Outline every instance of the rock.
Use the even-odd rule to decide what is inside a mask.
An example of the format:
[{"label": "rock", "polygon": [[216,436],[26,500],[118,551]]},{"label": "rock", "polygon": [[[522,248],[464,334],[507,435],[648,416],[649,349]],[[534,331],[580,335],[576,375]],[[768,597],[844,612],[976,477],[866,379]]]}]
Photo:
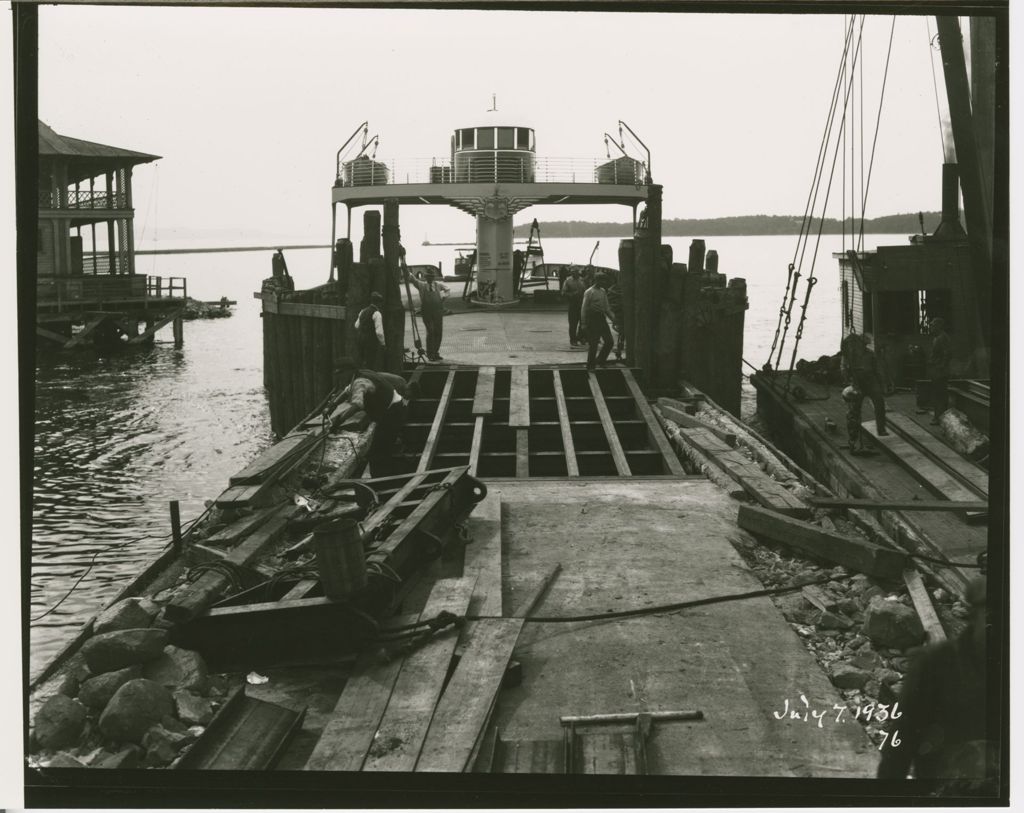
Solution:
[{"label": "rock", "polygon": [[181,733],[169,731],[159,724],[150,728],[143,737],[142,744],[146,748],[145,763],[152,766],[160,766],[167,765],[175,759],[182,748],[194,740],[188,733]]},{"label": "rock", "polygon": [[200,694],[206,691],[208,684],[208,669],[202,657],[196,652],[170,645],[165,647],[161,656],[147,665],[144,673],[147,678],[166,686],[190,690]]},{"label": "rock", "polygon": [[187,691],[179,691],[174,693],[174,699],[177,717],[186,725],[199,725],[206,726],[213,719],[213,709],[210,701]]},{"label": "rock", "polygon": [[862,591],[871,585],[870,578],[864,574],[856,574],[850,578],[849,583],[851,590]]},{"label": "rock", "polygon": [[109,753],[102,757],[95,763],[95,767],[107,769],[130,769],[139,767],[143,752],[137,745],[129,745],[114,753]]},{"label": "rock", "polygon": [[78,675],[72,671],[66,671],[56,678],[56,684],[55,688],[56,692],[70,698],[75,698],[78,694],[80,689],[81,681]]},{"label": "rock", "polygon": [[844,616],[827,611],[822,611],[819,616],[816,622],[816,627],[820,630],[843,630],[848,629],[853,626],[852,622]]},{"label": "rock", "polygon": [[876,645],[901,649],[905,649],[919,643],[924,635],[923,628],[916,612],[912,609],[896,601],[889,601],[875,596],[870,602],[865,612],[863,631]]},{"label": "rock", "polygon": [[857,600],[852,598],[841,598],[836,605],[836,609],[848,616],[856,616],[861,614],[861,607]]},{"label": "rock", "polygon": [[890,667],[897,671],[905,674],[909,667],[910,663],[910,659],[906,657],[895,657],[890,660]]},{"label": "rock", "polygon": [[136,678],[125,683],[117,690],[100,717],[99,726],[104,735],[114,740],[125,742],[139,742],[149,728],[173,711],[173,701],[171,693],[159,683],[143,678]]},{"label": "rock", "polygon": [[854,650],[861,648],[868,643],[867,638],[861,635],[854,635],[849,641],[847,645],[849,649]]},{"label": "rock", "polygon": [[956,618],[965,619],[969,617],[969,611],[961,602],[957,601],[951,606],[950,611]]},{"label": "rock", "polygon": [[904,685],[901,681],[888,686],[883,684],[878,698],[883,702],[891,704],[897,702],[902,697]]},{"label": "rock", "polygon": [[900,681],[902,678],[901,674],[891,669],[880,668],[873,671],[873,678],[879,681],[880,684],[885,685],[891,685]]},{"label": "rock", "polygon": [[907,606],[912,606],[912,600],[910,596],[906,594],[902,594],[897,597],[898,601]]},{"label": "rock", "polygon": [[832,568],[829,572],[829,574],[832,578],[837,579],[842,578],[848,575],[848,572],[846,568],[842,566],[837,566]]},{"label": "rock", "polygon": [[881,683],[873,678],[867,681],[864,686],[864,693],[872,697],[877,697],[878,695]]},{"label": "rock", "polygon": [[49,768],[88,768],[85,764],[65,752],[59,752],[50,759],[46,765]]},{"label": "rock", "polygon": [[180,734],[185,734],[188,729],[188,725],[181,721],[175,715],[171,714],[172,715],[165,715],[161,720],[159,724],[169,731]]},{"label": "rock", "polygon": [[160,607],[152,601],[143,597],[129,597],[113,605],[105,610],[98,616],[94,625],[94,634],[98,635],[109,632],[136,629],[149,628]]},{"label": "rock", "polygon": [[847,588],[842,584],[836,581],[829,581],[825,586],[827,590],[834,594],[840,595],[847,592]]},{"label": "rock", "polygon": [[863,648],[849,660],[850,664],[860,669],[873,670],[882,667],[882,660],[880,656],[869,648]]},{"label": "rock", "polygon": [[860,601],[862,606],[867,607],[873,598],[885,596],[885,591],[876,585],[868,585],[860,594]]},{"label": "rock", "polygon": [[167,633],[161,630],[143,629],[133,629],[105,633],[91,637],[82,645],[82,653],[91,672],[95,675],[118,670],[131,665],[159,658],[167,642]]},{"label": "rock", "polygon": [[934,601],[943,603],[949,600],[950,594],[944,589],[940,587],[935,589],[932,594]]},{"label": "rock", "polygon": [[210,675],[208,680],[209,684],[207,695],[217,697],[223,697],[227,692],[230,687],[230,682],[226,676],[222,674]]},{"label": "rock", "polygon": [[121,686],[128,681],[142,676],[142,664],[134,664],[119,670],[104,673],[91,678],[83,683],[79,695],[80,702],[95,710],[102,710]]},{"label": "rock", "polygon": [[55,749],[76,744],[84,728],[87,715],[86,708],[81,703],[62,694],[55,694],[44,703],[37,713],[34,722],[34,738],[40,749]]},{"label": "rock", "polygon": [[870,673],[845,663],[838,663],[833,667],[831,677],[833,684],[840,689],[853,690],[861,690],[870,678]]}]

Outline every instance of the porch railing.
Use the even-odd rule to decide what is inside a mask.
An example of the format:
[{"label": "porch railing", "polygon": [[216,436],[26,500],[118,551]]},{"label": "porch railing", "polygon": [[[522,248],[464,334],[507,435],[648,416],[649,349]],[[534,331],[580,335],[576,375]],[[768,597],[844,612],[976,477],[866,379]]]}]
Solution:
[{"label": "porch railing", "polygon": [[187,279],[183,277],[171,277],[153,276],[147,276],[147,296],[154,298],[181,298],[183,299],[187,297]]},{"label": "porch railing", "polygon": [[45,190],[40,190],[38,196],[40,209],[74,209],[78,210],[113,209],[128,209],[127,196],[123,193],[103,191],[65,191],[57,192]]}]

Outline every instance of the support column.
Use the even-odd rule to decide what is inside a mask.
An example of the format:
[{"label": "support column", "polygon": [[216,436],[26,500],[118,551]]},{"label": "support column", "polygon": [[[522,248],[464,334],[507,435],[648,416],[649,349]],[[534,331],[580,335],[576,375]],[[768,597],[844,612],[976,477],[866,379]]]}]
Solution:
[{"label": "support column", "polygon": [[401,297],[399,259],[400,228],[399,223],[399,205],[397,200],[389,200],[384,203],[384,218],[382,236],[383,242],[385,275],[383,289],[384,304],[383,315],[385,336],[387,341],[386,367],[389,372],[400,373],[403,365],[404,355],[405,311]]},{"label": "support column", "polygon": [[173,319],[172,324],[173,339],[175,347],[179,347],[183,346],[183,322],[182,317],[179,315]]},{"label": "support column", "polygon": [[511,215],[493,219],[478,214],[477,219],[477,261],[478,265],[476,299],[491,303],[508,303],[514,300],[512,259],[513,229]]},{"label": "support column", "polygon": [[130,213],[126,220],[126,270],[130,275],[135,273],[134,221],[131,176],[131,168],[122,169],[123,174],[125,207]]}]

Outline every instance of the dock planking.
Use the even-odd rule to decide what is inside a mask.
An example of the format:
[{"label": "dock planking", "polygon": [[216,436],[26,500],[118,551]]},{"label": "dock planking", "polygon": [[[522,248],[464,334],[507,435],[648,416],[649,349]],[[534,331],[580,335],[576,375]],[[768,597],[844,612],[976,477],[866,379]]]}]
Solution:
[{"label": "dock planking", "polygon": [[516,366],[511,368],[511,383],[508,425],[514,427],[529,427],[530,421],[529,366]]},{"label": "dock planking", "polygon": [[623,369],[622,374],[628,388],[636,403],[637,412],[646,425],[648,439],[651,446],[661,453],[667,473],[678,475],[686,474],[676,454],[661,428],[643,392],[629,369]]},{"label": "dock planking", "polygon": [[983,497],[988,497],[988,474],[979,466],[965,458],[910,417],[897,413],[892,413],[887,417],[887,422],[913,443],[918,446]]},{"label": "dock planking", "polygon": [[496,368],[492,365],[478,368],[472,412],[473,416],[491,415],[493,408]]},{"label": "dock planking", "polygon": [[470,612],[480,615],[502,616],[501,521],[501,502],[499,494],[491,493],[475,506],[466,523],[471,541],[466,545],[463,571],[465,575],[478,574],[470,606]]},{"label": "dock planking", "polygon": [[962,501],[975,500],[979,495],[970,489],[932,460],[928,454],[901,437],[891,433],[884,436],[879,436],[873,423],[864,422],[861,430],[869,433],[877,446],[884,448],[899,465],[913,477],[934,493],[949,500]]},{"label": "dock planking", "polygon": [[597,378],[593,371],[588,371],[587,376],[589,385],[597,412],[608,442],[618,477],[631,477],[631,471],[619,439],[614,423],[611,418],[604,396]]},{"label": "dock planking", "polygon": [[569,477],[579,476],[579,470],[569,417],[560,370],[552,370],[553,383],[558,419],[567,471]]},{"label": "dock planking", "polygon": [[436,452],[444,425],[454,383],[455,371],[449,369],[442,393],[426,443],[421,454],[417,468],[417,473],[421,473],[430,469],[430,465]]}]

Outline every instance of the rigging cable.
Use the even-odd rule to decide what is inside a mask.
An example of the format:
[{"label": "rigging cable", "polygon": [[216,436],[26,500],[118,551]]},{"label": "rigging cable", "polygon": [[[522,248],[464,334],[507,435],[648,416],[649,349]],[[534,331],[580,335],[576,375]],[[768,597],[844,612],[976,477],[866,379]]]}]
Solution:
[{"label": "rigging cable", "polygon": [[934,42],[938,35],[931,35],[929,16],[925,16],[926,26],[926,30],[928,38],[929,58],[933,82],[933,88],[936,107],[938,129],[940,140],[940,150],[944,161],[946,152],[945,145],[945,139],[940,106],[939,95],[937,87],[937,81],[934,64],[934,57],[932,53],[934,49]]},{"label": "rigging cable", "polygon": [[[824,215],[828,202],[834,177],[834,171],[840,146],[838,137],[830,171],[829,182],[826,188],[822,211],[822,216],[819,220],[819,227],[814,250],[811,260],[811,271],[807,281],[805,297],[802,306],[801,315],[796,332],[789,370],[787,375],[785,391],[788,393],[801,337],[807,314],[807,310],[813,288],[817,281],[814,275],[814,269],[824,227]],[[857,46],[853,58],[855,66],[860,53],[864,22],[863,14]],[[849,103],[849,87],[844,98],[843,115],[840,124],[841,128],[846,126],[846,114]]]},{"label": "rigging cable", "polygon": [[[782,358],[782,351],[785,346],[785,338],[789,331],[805,256],[807,251],[807,243],[814,220],[814,212],[817,202],[828,144],[831,140],[831,133],[836,122],[836,113],[851,43],[853,39],[854,17],[850,21],[850,27],[847,33],[847,39],[836,80],[823,134],[818,149],[818,156],[814,170],[814,175],[808,195],[808,203],[804,210],[804,219],[800,227],[800,235],[797,240],[797,249],[794,255],[793,289],[787,289],[788,303],[783,299],[783,306],[780,312],[780,323],[784,315],[781,340],[775,360],[775,369],[777,369]],[[772,341],[772,353],[777,342]],[[863,20],[861,20],[861,31],[863,28]],[[855,62],[857,57],[855,52],[854,57]]]}]

